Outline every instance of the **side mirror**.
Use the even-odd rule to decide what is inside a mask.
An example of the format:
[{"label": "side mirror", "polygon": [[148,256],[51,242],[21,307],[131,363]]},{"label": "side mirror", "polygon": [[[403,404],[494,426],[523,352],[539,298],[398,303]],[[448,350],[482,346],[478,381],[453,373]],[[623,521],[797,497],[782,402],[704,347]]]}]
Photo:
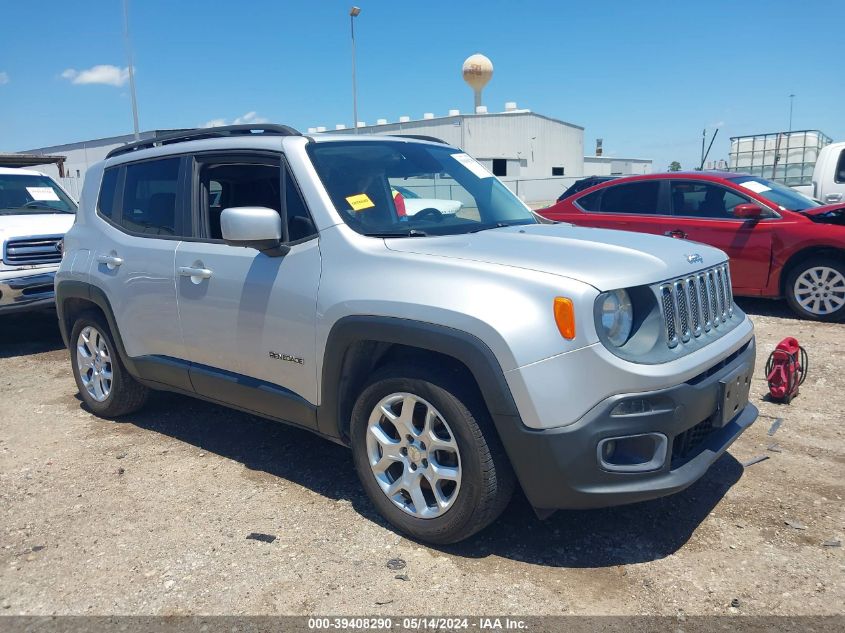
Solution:
[{"label": "side mirror", "polygon": [[285,254],[291,249],[281,243],[282,235],[282,226],[280,214],[275,210],[264,207],[235,207],[223,209],[220,218],[222,236],[227,245],[254,248],[270,256],[280,256]]},{"label": "side mirror", "polygon": [[740,204],[734,207],[733,214],[736,218],[745,219],[759,219],[763,214],[763,210],[761,206],[753,203],[743,203],[745,204]]}]

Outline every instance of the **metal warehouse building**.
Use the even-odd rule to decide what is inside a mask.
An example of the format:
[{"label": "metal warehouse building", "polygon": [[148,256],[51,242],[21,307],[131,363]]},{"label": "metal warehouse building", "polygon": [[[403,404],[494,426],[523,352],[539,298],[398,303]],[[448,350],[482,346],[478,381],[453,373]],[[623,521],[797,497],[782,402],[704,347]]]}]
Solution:
[{"label": "metal warehouse building", "polygon": [[[469,114],[452,109],[447,116],[436,117],[429,112],[416,121],[404,116],[392,124],[382,118],[374,125],[359,123],[357,132],[363,134],[409,134],[435,137],[461,148],[475,157],[528,204],[538,205],[554,200],[576,179],[590,175],[619,175],[651,172],[651,160],[602,156],[584,156],[584,127],[516,107],[516,103],[508,103],[502,112]],[[112,149],[134,140],[132,134],[28,150],[27,154],[58,154],[65,157],[65,177],[60,180],[70,192],[78,197],[86,169],[103,158]],[[314,134],[325,132],[354,134],[356,130],[339,125],[330,130],[325,127],[308,128],[307,133]],[[180,130],[154,130],[141,133],[141,139],[148,139]],[[57,177],[55,165],[46,165],[38,168]]]}]

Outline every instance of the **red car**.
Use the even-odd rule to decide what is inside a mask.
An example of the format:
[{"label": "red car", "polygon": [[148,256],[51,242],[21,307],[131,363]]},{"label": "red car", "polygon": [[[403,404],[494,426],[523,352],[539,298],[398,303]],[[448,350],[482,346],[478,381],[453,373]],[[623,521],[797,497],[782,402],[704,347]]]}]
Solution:
[{"label": "red car", "polygon": [[546,218],[580,225],[658,234],[708,244],[724,250],[730,257],[733,288],[735,295],[776,298],[785,297],[794,311],[803,318],[825,321],[845,321],[845,207],[841,204],[825,206],[783,185],[759,177],[729,172],[673,172],[619,178],[586,189],[538,212]]}]

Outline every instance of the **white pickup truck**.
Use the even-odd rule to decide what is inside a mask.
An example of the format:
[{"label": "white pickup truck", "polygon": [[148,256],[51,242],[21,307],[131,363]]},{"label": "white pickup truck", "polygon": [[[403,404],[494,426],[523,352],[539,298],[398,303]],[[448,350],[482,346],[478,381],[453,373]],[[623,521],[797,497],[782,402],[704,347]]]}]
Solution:
[{"label": "white pickup truck", "polygon": [[828,145],[821,149],[813,172],[812,185],[793,187],[802,193],[818,200],[825,204],[836,204],[845,201],[845,142],[837,142]]},{"label": "white pickup truck", "polygon": [[58,183],[48,176],[36,171],[13,168],[0,168],[0,314],[49,307],[54,304],[54,276],[62,257],[61,245],[64,234],[70,229],[76,216],[77,205]]}]

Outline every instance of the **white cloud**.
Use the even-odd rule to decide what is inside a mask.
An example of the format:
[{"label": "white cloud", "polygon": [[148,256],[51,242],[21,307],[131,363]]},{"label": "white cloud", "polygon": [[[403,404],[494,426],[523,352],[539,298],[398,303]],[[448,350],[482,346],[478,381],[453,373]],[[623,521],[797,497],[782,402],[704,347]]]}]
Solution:
[{"label": "white cloud", "polygon": [[213,119],[204,123],[202,127],[218,127],[227,125],[258,124],[267,123],[268,119],[260,116],[254,111],[250,111],[243,115],[235,118],[229,123],[228,119],[220,118]]},{"label": "white cloud", "polygon": [[10,80],[9,76],[7,72],[2,71],[1,73],[0,71],[0,85],[8,84]]},{"label": "white cloud", "polygon": [[71,68],[64,71],[61,75],[62,78],[70,80],[74,84],[84,85],[87,84],[98,84],[109,85],[118,87],[123,85],[129,80],[129,71],[128,67],[121,68],[113,65],[96,65],[88,69],[78,70]]}]

